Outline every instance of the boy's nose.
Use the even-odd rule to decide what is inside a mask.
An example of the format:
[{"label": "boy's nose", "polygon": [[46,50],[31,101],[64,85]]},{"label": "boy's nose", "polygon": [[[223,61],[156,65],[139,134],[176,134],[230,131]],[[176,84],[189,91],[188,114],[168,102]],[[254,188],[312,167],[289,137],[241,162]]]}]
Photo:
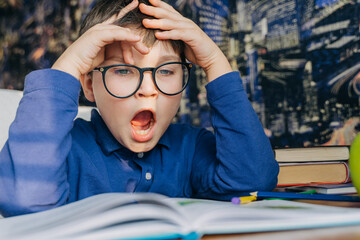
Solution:
[{"label": "boy's nose", "polygon": [[152,78],[152,73],[150,72],[144,72],[143,79],[143,80],[139,89],[136,94],[137,96],[142,97],[157,97],[159,93]]}]

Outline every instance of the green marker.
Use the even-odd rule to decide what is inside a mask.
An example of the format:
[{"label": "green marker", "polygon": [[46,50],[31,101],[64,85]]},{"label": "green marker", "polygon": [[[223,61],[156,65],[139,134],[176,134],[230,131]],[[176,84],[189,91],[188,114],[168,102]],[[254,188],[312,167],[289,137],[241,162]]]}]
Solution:
[{"label": "green marker", "polygon": [[351,146],[350,151],[350,156],[349,163],[350,173],[353,184],[357,190],[357,191],[360,196],[360,132],[355,138]]}]

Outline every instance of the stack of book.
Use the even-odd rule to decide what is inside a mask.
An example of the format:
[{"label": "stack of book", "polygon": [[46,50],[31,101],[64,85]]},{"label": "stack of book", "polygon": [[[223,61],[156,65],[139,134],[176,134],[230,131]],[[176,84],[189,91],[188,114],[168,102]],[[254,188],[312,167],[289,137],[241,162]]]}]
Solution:
[{"label": "stack of book", "polygon": [[294,148],[289,148],[275,149],[274,151],[276,160],[279,162],[280,170],[278,177],[278,187],[283,186],[299,186],[325,184],[334,184],[347,183],[351,182],[348,164],[349,154],[349,146],[318,146],[316,147]]}]

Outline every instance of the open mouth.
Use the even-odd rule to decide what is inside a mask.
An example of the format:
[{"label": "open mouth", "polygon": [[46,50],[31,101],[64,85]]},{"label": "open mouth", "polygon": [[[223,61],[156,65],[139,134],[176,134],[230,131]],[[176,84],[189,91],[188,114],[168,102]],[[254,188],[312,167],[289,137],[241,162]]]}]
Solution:
[{"label": "open mouth", "polygon": [[155,122],[155,118],[153,112],[149,110],[143,110],[139,112],[138,112],[131,121],[131,123],[135,140],[140,141],[145,141],[149,140],[152,136],[151,131],[153,127]]}]

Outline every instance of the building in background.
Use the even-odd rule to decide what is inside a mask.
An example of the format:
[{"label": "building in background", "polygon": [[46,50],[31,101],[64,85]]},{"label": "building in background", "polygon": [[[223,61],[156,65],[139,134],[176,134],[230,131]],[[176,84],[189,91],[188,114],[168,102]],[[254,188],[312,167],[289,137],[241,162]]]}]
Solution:
[{"label": "building in background", "polygon": [[[241,50],[237,56],[239,69],[246,84],[252,83],[261,86],[247,88],[249,98],[258,114],[272,141],[273,147],[314,145],[323,144],[350,144],[355,134],[346,134],[341,136],[339,141],[339,132],[357,132],[356,127],[359,122],[359,33],[359,2],[348,0],[242,0],[238,0],[233,3],[236,10],[233,14],[232,20],[238,20],[232,24],[238,25],[231,34],[243,47],[237,47]],[[257,51],[257,68],[258,78],[252,76],[254,71],[250,71],[245,67],[252,64],[246,48],[249,42],[251,38],[252,44]],[[254,98],[254,89],[258,89],[263,101],[259,97]],[[239,12],[248,16],[238,16]],[[260,107],[263,103],[265,108]]]}]

